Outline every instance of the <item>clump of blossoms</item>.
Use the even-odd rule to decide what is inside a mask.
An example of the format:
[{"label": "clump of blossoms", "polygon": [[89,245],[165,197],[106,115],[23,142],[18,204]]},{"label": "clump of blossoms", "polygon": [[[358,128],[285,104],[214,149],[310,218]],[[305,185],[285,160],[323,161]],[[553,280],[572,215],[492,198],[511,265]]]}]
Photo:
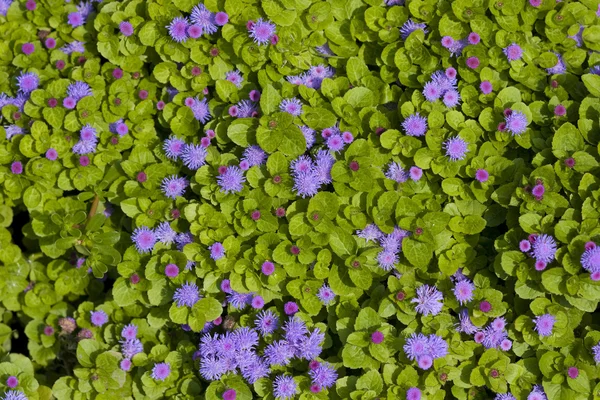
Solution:
[{"label": "clump of blossoms", "polygon": [[308,71],[303,73],[299,75],[295,75],[287,76],[286,79],[291,83],[295,85],[303,85],[315,89],[321,89],[322,81],[326,78],[333,78],[335,74],[335,69],[329,66],[326,66],[322,64],[318,64],[320,65],[310,67]]},{"label": "clump of blossoms", "polygon": [[557,251],[557,245],[555,240],[552,236],[545,234],[530,234],[527,240],[522,240],[519,244],[520,250],[535,259],[535,269],[539,271],[543,270],[555,259],[555,255]]},{"label": "clump of blossoms", "polygon": [[[457,71],[452,67],[448,67],[445,71],[441,70],[434,72],[431,76],[431,80],[425,83],[423,91],[423,95],[427,101],[434,102],[439,99],[441,99],[446,107],[453,108],[460,104],[461,98],[457,88]],[[416,128],[414,132],[421,132],[424,128]],[[421,136],[424,132],[421,134],[411,134],[414,136]],[[408,135],[409,127],[405,127]]]},{"label": "clump of blossoms", "polygon": [[427,336],[420,333],[413,333],[406,341],[403,347],[406,357],[410,360],[416,360],[419,368],[423,370],[428,370],[432,366],[435,359],[445,357],[448,353],[448,345],[446,341],[438,335],[432,334]]}]

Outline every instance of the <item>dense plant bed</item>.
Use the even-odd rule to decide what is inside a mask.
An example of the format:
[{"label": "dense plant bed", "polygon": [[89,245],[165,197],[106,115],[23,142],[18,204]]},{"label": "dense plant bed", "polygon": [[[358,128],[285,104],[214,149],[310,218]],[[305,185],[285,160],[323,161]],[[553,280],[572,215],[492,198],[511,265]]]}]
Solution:
[{"label": "dense plant bed", "polygon": [[599,370],[600,356],[600,165],[600,7],[597,0],[568,1],[540,0],[227,0],[128,0],[124,1],[0,0],[0,311],[0,399],[409,399],[583,400],[600,398]]}]

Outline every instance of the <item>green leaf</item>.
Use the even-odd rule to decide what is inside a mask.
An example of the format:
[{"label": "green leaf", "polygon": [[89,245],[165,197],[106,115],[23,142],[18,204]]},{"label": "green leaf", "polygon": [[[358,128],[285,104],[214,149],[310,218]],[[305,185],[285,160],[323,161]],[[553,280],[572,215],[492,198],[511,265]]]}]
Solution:
[{"label": "green leaf", "polygon": [[331,248],[338,256],[343,257],[355,254],[356,248],[356,242],[353,236],[340,228],[336,228],[330,235],[330,240],[329,244]]},{"label": "green leaf", "polygon": [[563,124],[555,133],[553,138],[552,145],[553,150],[558,150],[566,152],[573,152],[580,151],[584,149],[584,143],[583,138],[581,134],[577,128],[573,125],[568,122]]},{"label": "green leaf", "polygon": [[381,326],[381,318],[378,313],[373,309],[368,307],[360,310],[360,311],[356,319],[354,327],[356,331],[363,330],[367,330],[371,328],[375,328]]},{"label": "green leaf", "polygon": [[402,246],[403,247],[402,252],[410,264],[418,268],[426,268],[428,265],[432,257],[432,251],[429,245],[425,243],[417,241],[409,237],[404,239]]},{"label": "green leaf", "polygon": [[84,339],[78,343],[77,350],[77,360],[83,367],[90,368],[94,365],[94,360],[101,350],[102,346],[98,341],[91,339]]},{"label": "green leaf", "polygon": [[261,95],[260,102],[261,109],[265,115],[268,115],[278,111],[282,98],[278,91],[271,85],[267,85],[264,89]]},{"label": "green leaf", "polygon": [[596,97],[600,98],[600,76],[595,74],[585,74],[581,76],[581,78],[585,86],[590,93],[591,94]]}]

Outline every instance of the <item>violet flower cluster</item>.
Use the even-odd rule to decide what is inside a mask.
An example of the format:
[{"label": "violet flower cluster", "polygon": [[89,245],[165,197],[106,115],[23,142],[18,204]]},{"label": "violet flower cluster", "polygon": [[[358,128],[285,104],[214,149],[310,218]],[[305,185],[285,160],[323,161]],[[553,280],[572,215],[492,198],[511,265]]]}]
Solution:
[{"label": "violet flower cluster", "polygon": [[467,37],[459,40],[455,40],[452,36],[446,36],[442,37],[441,42],[442,46],[446,48],[450,53],[452,57],[458,56],[462,54],[463,49],[469,45],[476,45],[480,43],[480,35],[472,31]]},{"label": "violet flower cluster", "polygon": [[[253,384],[260,378],[268,377],[272,372],[272,367],[288,365],[293,359],[312,361],[310,375],[312,382],[320,388],[327,388],[333,386],[337,378],[337,374],[329,363],[320,363],[313,361],[321,354],[324,335],[319,329],[309,330],[303,321],[296,317],[292,317],[285,323],[280,332],[276,332],[278,325],[278,316],[271,311],[261,311],[255,321],[255,328],[245,327],[223,333],[206,333],[202,336],[199,347],[200,376],[209,381],[218,380],[224,375],[229,373],[241,375],[249,384]],[[275,377],[274,392],[276,397],[291,396],[295,393],[295,385],[290,381]]]},{"label": "violet flower cluster", "polygon": [[166,27],[172,40],[178,43],[183,43],[190,39],[196,39],[203,35],[209,36],[217,32],[219,26],[225,25],[229,19],[228,15],[224,12],[220,12],[214,13],[207,9],[204,4],[201,3],[193,7],[189,17],[176,17],[172,19],[170,24]]},{"label": "violet flower cluster", "polygon": [[590,273],[590,278],[595,281],[600,280],[600,248],[593,242],[587,242],[585,246],[585,250],[582,255],[580,261],[582,266],[586,271]]},{"label": "violet flower cluster", "polygon": [[550,263],[554,260],[557,249],[557,245],[555,240],[552,236],[545,234],[530,234],[527,240],[522,240],[519,244],[520,250],[524,253],[535,259],[535,270],[541,271],[545,269],[549,263]]},{"label": "violet flower cluster", "polygon": [[302,198],[311,197],[317,194],[322,185],[331,183],[331,172],[335,159],[329,150],[319,150],[314,159],[307,155],[303,155],[292,161],[290,167],[294,182],[293,190]]},{"label": "violet flower cluster", "polygon": [[321,89],[322,81],[326,78],[333,78],[335,74],[335,69],[332,67],[319,64],[319,65],[310,67],[308,71],[303,73],[299,75],[287,76],[286,79],[291,83],[295,85],[303,85],[315,89]]},{"label": "violet flower cluster", "polygon": [[424,370],[428,370],[432,366],[435,359],[445,357],[448,353],[448,345],[446,341],[438,335],[432,334],[427,336],[420,333],[414,333],[407,339],[403,348],[406,355],[411,361],[416,360],[419,367]]},{"label": "violet flower cluster", "polygon": [[441,99],[446,107],[451,108],[458,106],[460,104],[461,98],[457,88],[457,72],[455,68],[449,66],[445,71],[441,70],[434,72],[431,77],[431,80],[425,83],[423,91],[423,94],[426,100],[430,102],[434,102],[439,99]]}]

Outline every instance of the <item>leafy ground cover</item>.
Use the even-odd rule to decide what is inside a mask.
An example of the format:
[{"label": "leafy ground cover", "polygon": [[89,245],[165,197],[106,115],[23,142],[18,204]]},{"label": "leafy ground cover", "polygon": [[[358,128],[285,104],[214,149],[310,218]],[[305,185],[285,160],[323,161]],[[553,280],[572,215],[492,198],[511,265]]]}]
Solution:
[{"label": "leafy ground cover", "polygon": [[600,315],[597,310],[600,299],[600,6],[597,0],[329,0],[148,0],[102,1],[0,0],[0,343],[0,400],[48,399],[408,399],[584,400],[600,398]]}]

